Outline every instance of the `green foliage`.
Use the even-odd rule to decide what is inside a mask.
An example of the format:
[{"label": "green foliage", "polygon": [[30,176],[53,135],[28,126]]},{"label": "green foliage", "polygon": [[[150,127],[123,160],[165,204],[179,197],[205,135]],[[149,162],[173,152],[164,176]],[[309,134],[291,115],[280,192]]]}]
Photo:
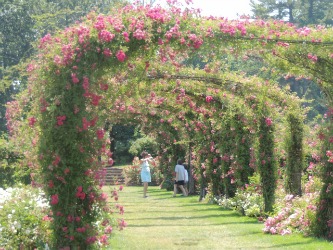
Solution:
[{"label": "green foliage", "polygon": [[21,166],[19,162],[23,157],[20,153],[15,152],[13,148],[7,140],[3,138],[0,138],[0,187],[4,188],[13,186],[19,183],[26,184],[30,184],[30,171],[29,167],[25,166]]},{"label": "green foliage", "polygon": [[223,182],[221,181],[222,169],[220,164],[218,155],[211,154],[208,158],[205,163],[206,171],[206,175],[208,178],[208,182],[207,192],[211,197],[212,198],[216,195],[220,195],[223,191],[223,185],[222,187]]},{"label": "green foliage", "polygon": [[136,164],[137,165],[128,166],[124,168],[125,177],[125,181],[127,186],[133,186],[131,185],[137,186],[141,185],[140,170],[141,172],[140,166]]},{"label": "green foliage", "polygon": [[115,124],[111,127],[110,135],[111,143],[111,150],[113,154],[112,156],[115,161],[115,165],[119,165],[126,164],[130,163],[132,161],[133,157],[129,151],[130,145],[131,145],[131,141],[133,138],[135,128],[131,125],[127,125]]},{"label": "green foliage", "polygon": [[0,3],[0,52],[0,130],[0,134],[7,132],[6,127],[5,104],[9,101],[11,101],[22,86],[26,84],[26,78],[24,78],[25,73],[22,73],[25,69],[24,61],[34,54],[33,43],[42,36],[36,32],[35,21],[33,16],[36,12],[35,6],[38,9],[40,2],[44,2],[44,0],[40,1],[33,0],[21,1],[15,0],[13,1],[5,0]]},{"label": "green foliage", "polygon": [[[6,0],[1,2],[0,29],[0,34],[2,34],[0,42],[0,46],[1,56],[0,58],[1,64],[5,69],[10,66],[18,64],[22,58],[28,58],[32,53],[32,43],[35,41],[36,37],[35,38],[34,22],[31,11],[34,11],[31,5],[35,5],[38,1],[33,0],[29,1],[10,1]],[[3,74],[1,78],[2,80]]]},{"label": "green foliage", "polygon": [[286,137],[285,141],[286,145],[285,147],[287,152],[286,166],[285,179],[286,185],[286,189],[290,194],[297,195],[301,195],[302,192],[301,187],[301,180],[302,174],[304,167],[303,139],[303,121],[300,114],[292,113],[287,114],[287,122],[288,124],[286,133]]},{"label": "green foliage", "polygon": [[49,217],[50,209],[44,193],[39,189],[33,188],[29,186],[21,186],[18,188],[9,188],[6,190],[0,189],[0,237],[0,247],[8,249],[19,249],[22,247],[28,249],[44,249],[47,243],[50,244],[52,235],[51,234],[50,225],[51,217]]},{"label": "green foliage", "polygon": [[159,163],[158,167],[160,170],[163,177],[163,179],[160,185],[160,187],[169,191],[173,190],[174,186],[174,169],[175,165],[172,164],[174,157],[175,156],[170,153],[171,154],[162,153],[159,157]]},{"label": "green foliage", "polygon": [[332,218],[333,210],[333,174],[333,162],[332,139],[333,125],[332,112],[329,112],[326,120],[321,132],[319,136],[323,142],[323,155],[321,156],[323,160],[323,166],[321,174],[323,185],[320,194],[316,216],[316,220],[317,222],[314,227],[315,235],[318,236],[323,236],[331,240],[333,239],[333,216]]},{"label": "green foliage", "polygon": [[306,123],[314,120],[317,115],[322,115],[326,112],[327,108],[327,102],[323,96],[322,91],[315,81],[306,78],[298,77],[293,76],[289,74],[282,74],[276,71],[276,67],[272,66],[261,58],[256,56],[244,56],[244,58],[236,58],[230,55],[226,57],[226,65],[223,67],[226,67],[228,71],[236,71],[241,74],[245,74],[249,76],[257,75],[263,79],[274,79],[278,82],[278,86],[288,92],[292,94],[296,94],[303,101],[302,106],[308,108]]},{"label": "green foliage", "polygon": [[174,178],[170,175],[168,176],[163,178],[163,182],[161,184],[161,188],[166,190],[169,191],[173,191],[174,189]]},{"label": "green foliage", "polygon": [[128,153],[130,142],[128,141],[122,141],[118,140],[114,142],[115,144],[115,148],[113,152],[113,158],[115,161],[115,165],[122,165],[130,162],[133,157],[129,154]]},{"label": "green foliage", "polygon": [[269,212],[273,210],[273,208],[275,197],[275,193],[277,177],[277,168],[275,156],[274,151],[275,146],[274,139],[274,126],[265,105],[262,109],[262,116],[259,122],[259,136],[258,157],[259,163],[258,163],[262,186],[262,192],[264,199],[265,208],[265,212]]},{"label": "green foliage", "polygon": [[[222,176],[216,167],[217,177],[223,176],[223,180],[218,184],[223,186],[220,191],[228,197],[232,197],[235,195],[236,189],[243,186],[249,182],[249,177],[253,175],[254,169],[251,165],[251,148],[254,144],[253,136],[250,132],[249,126],[251,125],[246,122],[252,114],[250,113],[244,112],[244,108],[237,103],[228,109],[227,114],[222,120],[224,129],[221,131],[220,138],[216,137],[216,141],[220,140],[224,143],[219,143],[219,150],[222,156],[221,163]],[[215,159],[219,159],[217,155]]]},{"label": "green foliage", "polygon": [[254,169],[251,165],[251,148],[254,143],[253,137],[250,132],[248,128],[248,124],[246,124],[246,115],[242,115],[240,112],[233,117],[233,128],[237,131],[235,137],[234,141],[236,146],[235,154],[237,157],[238,168],[235,177],[238,181],[237,185],[240,187],[245,185],[249,183],[249,178],[254,174]]},{"label": "green foliage", "polygon": [[283,78],[279,79],[279,86],[284,89],[290,91],[290,93],[294,93],[303,100],[303,107],[307,107],[308,111],[306,115],[307,118],[305,122],[310,123],[311,121],[315,121],[316,117],[324,115],[327,110],[327,101],[324,97],[322,91],[318,85],[314,81],[307,79],[303,78],[299,79],[300,78],[292,77],[287,75]]},{"label": "green foliage", "polygon": [[263,197],[260,193],[260,177],[257,173],[254,176],[250,177],[250,181],[248,185],[246,185],[244,189],[239,188],[236,192],[234,197],[230,198],[223,196],[215,199],[216,203],[224,208],[228,209],[232,209],[240,213],[241,215],[251,217],[259,217],[264,216],[264,201]]},{"label": "green foliage", "polygon": [[5,105],[8,101],[12,100],[19,90],[25,89],[26,83],[26,61],[36,53],[36,47],[39,39],[48,34],[52,34],[73,24],[78,21],[90,12],[95,10],[99,13],[108,13],[112,6],[122,6],[126,4],[127,0],[99,0],[95,1],[85,0],[81,1],[73,0],[50,1],[44,0],[26,0],[22,1],[16,0],[3,0],[0,4],[1,13],[0,18],[0,114],[0,133],[6,132]]},{"label": "green foliage", "polygon": [[222,144],[220,149],[221,153],[223,156],[221,164],[222,173],[223,175],[222,182],[223,188],[222,193],[227,197],[233,197],[235,193],[235,186],[231,181],[232,176],[229,176],[231,165],[232,161],[231,162],[231,157],[233,154],[233,142],[234,142],[232,137],[230,137],[231,125],[231,117],[227,117],[229,118],[225,121],[225,130],[224,128],[225,133],[222,134],[221,138],[224,143]]},{"label": "green foliage", "polygon": [[287,1],[265,0],[251,0],[252,10],[255,16],[264,19],[270,18],[282,20],[286,20],[290,22],[298,24],[300,26],[305,26],[313,24],[319,24],[332,25],[332,2],[329,0],[322,0],[318,1],[310,0],[299,0]]},{"label": "green foliage", "polygon": [[130,153],[134,156],[138,156],[142,153],[141,152],[145,150],[146,151],[153,155],[156,155],[158,151],[158,144],[154,138],[148,136],[144,136],[144,137],[136,139],[137,140],[131,141],[131,145],[128,151]]},{"label": "green foliage", "polygon": [[237,211],[241,212],[243,216],[244,215],[250,217],[259,217],[263,215],[263,211],[264,207],[263,202],[263,196],[257,193],[248,194],[242,193],[237,192],[233,200]]}]

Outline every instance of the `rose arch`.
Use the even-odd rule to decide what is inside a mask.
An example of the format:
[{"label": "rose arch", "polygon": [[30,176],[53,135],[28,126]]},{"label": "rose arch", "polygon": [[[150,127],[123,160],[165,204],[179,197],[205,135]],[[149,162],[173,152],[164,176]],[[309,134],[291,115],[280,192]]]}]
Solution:
[{"label": "rose arch", "polygon": [[[275,121],[286,117],[288,149],[298,155],[289,154],[287,161],[290,174],[289,192],[300,195],[300,181],[298,177],[302,163],[302,132],[303,112],[297,98],[282,91],[272,82],[254,77],[248,78],[241,74],[223,73],[223,55],[228,53],[238,57],[259,57],[282,71],[310,78],[317,82],[327,97],[330,107],[333,101],[330,85],[332,81],[332,30],[319,27],[315,29],[295,27],[287,23],[278,21],[244,20],[230,21],[226,19],[202,18],[189,9],[182,10],[174,4],[168,10],[158,7],[127,6],[108,16],[91,13],[80,23],[61,32],[55,36],[46,35],[39,44],[39,55],[29,66],[28,70],[31,74],[28,89],[8,108],[22,107],[22,113],[13,114],[9,124],[13,137],[31,139],[26,155],[30,166],[36,173],[33,177],[34,185],[41,185],[48,195],[52,209],[54,244],[55,248],[86,249],[86,245],[106,244],[113,223],[105,194],[101,191],[102,167],[112,163],[112,153],[109,149],[105,126],[106,121],[114,123],[134,122],[152,130],[163,150],[176,155],[178,150],[185,150],[181,141],[190,144],[200,164],[198,174],[203,188],[209,181],[214,192],[225,192],[230,195],[237,182],[246,183],[248,176],[256,170],[261,174],[266,211],[270,211],[274,202],[274,182],[276,174],[276,160],[274,154],[274,133],[282,128]],[[330,222],[333,218],[332,164],[330,155],[324,154],[327,158],[323,178],[324,185],[318,212],[318,236],[331,237]],[[329,150],[333,130],[328,125],[322,138],[326,142],[324,151]],[[201,69],[193,69],[186,63],[189,58],[198,58],[205,66]],[[253,145],[257,145],[258,155],[258,169],[251,168],[253,157]],[[238,166],[249,166],[242,169],[232,165],[230,155],[237,155]],[[18,123],[21,115],[27,116],[28,123]],[[220,182],[215,176],[229,176]]]},{"label": "rose arch", "polygon": [[[130,101],[125,95],[113,104],[113,114],[107,122],[116,123],[130,123],[141,124],[141,128],[158,140],[165,160],[161,165],[166,167],[171,160],[166,157],[168,152],[174,158],[171,162],[183,155],[186,149],[178,144],[192,145],[198,148],[192,152],[204,151],[208,149],[207,156],[203,158],[203,152],[200,153],[203,162],[207,157],[211,158],[212,163],[206,163],[207,168],[206,172],[213,171],[216,179],[213,183],[214,194],[221,194],[222,189],[227,191],[230,186],[230,177],[234,183],[237,178],[241,184],[248,183],[248,175],[256,169],[250,167],[251,153],[250,147],[255,147],[255,138],[262,136],[263,132],[258,130],[258,125],[261,118],[269,133],[275,128],[271,121],[280,119],[284,116],[294,119],[292,123],[285,122],[286,127],[295,130],[303,128],[294,122],[302,118],[302,111],[299,106],[299,100],[293,96],[287,94],[277,87],[258,78],[249,78],[245,80],[240,77],[230,73],[226,74],[220,78],[215,77],[199,76],[200,70],[191,73],[187,70],[187,76],[180,72],[176,75],[162,75],[148,76],[154,83],[148,85],[148,89],[142,89],[139,98],[132,97]],[[227,158],[232,155],[236,156],[233,161],[237,161],[240,166],[248,166],[236,171],[238,176],[231,175],[220,185],[219,177],[233,170],[226,162],[231,163],[231,159],[225,159],[225,173],[218,166],[222,164],[220,154]],[[290,181],[290,192],[296,195],[300,195],[300,178],[298,182]],[[302,164],[289,164],[291,173],[299,174],[302,168]],[[261,175],[269,171],[269,166],[265,166]],[[262,163],[269,158],[266,153],[263,157]],[[264,142],[263,151],[269,146]],[[271,110],[266,110],[263,106],[268,105]],[[269,185],[274,191],[274,185],[270,185]],[[169,169],[166,173],[173,173]],[[270,210],[268,204],[265,209]],[[264,90],[269,88],[269,93]],[[222,80],[223,77],[230,80]],[[230,147],[228,153],[226,147]],[[297,169],[291,169],[295,165]],[[263,115],[263,111],[268,113]]]}]

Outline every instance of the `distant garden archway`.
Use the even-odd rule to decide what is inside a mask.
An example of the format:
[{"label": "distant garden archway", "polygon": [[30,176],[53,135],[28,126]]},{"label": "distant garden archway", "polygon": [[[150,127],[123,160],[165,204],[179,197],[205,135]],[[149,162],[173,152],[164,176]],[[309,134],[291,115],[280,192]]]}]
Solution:
[{"label": "distant garden archway", "polygon": [[[115,119],[119,115],[124,116],[126,111],[129,116],[156,123],[165,124],[174,132],[180,132],[184,140],[195,138],[201,144],[198,153],[211,164],[223,164],[221,175],[230,171],[230,160],[217,159],[222,149],[227,154],[236,144],[227,144],[219,140],[224,137],[222,126],[237,127],[240,132],[233,135],[239,151],[246,152],[246,164],[250,164],[250,153],[241,142],[252,138],[251,133],[258,133],[259,169],[264,187],[265,209],[271,211],[274,200],[274,182],[276,167],[274,156],[274,118],[285,114],[289,114],[290,136],[302,140],[302,113],[297,98],[284,93],[268,81],[255,78],[244,79],[240,75],[221,73],[221,56],[228,53],[238,56],[258,55],[272,65],[287,72],[313,77],[327,96],[331,106],[332,56],[331,30],[322,28],[312,29],[308,28],[298,29],[287,23],[275,21],[270,22],[245,20],[229,21],[224,19],[200,18],[188,10],[182,12],[177,6],[171,6],[169,10],[157,7],[128,6],[107,16],[90,13],[83,22],[64,31],[53,37],[47,34],[39,44],[40,54],[27,70],[31,72],[29,88],[18,100],[28,118],[28,124],[17,125],[14,118],[9,125],[22,128],[32,142],[30,164],[42,178],[33,180],[44,187],[50,199],[53,215],[54,244],[56,248],[66,248],[77,249],[97,243],[106,244],[109,230],[112,220],[105,196],[100,190],[101,169],[108,161],[99,161],[99,156],[104,154],[111,161],[112,153],[108,149],[108,141],[105,135],[104,124],[107,119]],[[332,175],[324,175],[324,188],[318,213],[319,236],[331,237],[332,230],[329,223],[332,219],[333,190],[326,191],[332,181]],[[196,57],[206,64],[203,70],[192,70],[184,64],[189,57]],[[296,144],[291,143],[290,150],[301,150],[301,143],[296,140]],[[332,164],[328,155],[325,171],[331,173]],[[291,181],[290,191],[298,193],[299,186]],[[96,225],[97,218],[101,218],[102,232]],[[333,130],[329,129],[326,138],[328,142]],[[167,143],[171,138],[169,132],[165,134]],[[301,164],[302,155],[298,155],[297,164]],[[224,182],[225,188],[232,183]],[[202,174],[207,174],[203,165]],[[298,173],[296,167],[291,173]],[[211,131],[222,132],[217,134]]]}]

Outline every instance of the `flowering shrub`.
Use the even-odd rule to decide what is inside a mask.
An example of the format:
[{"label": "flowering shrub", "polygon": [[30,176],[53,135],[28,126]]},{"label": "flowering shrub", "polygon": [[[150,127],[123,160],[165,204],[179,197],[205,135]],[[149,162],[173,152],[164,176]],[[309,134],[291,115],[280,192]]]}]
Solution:
[{"label": "flowering shrub", "polygon": [[50,240],[51,233],[50,226],[51,217],[49,217],[50,209],[49,205],[44,193],[39,189],[34,188],[27,186],[19,188],[9,188],[5,190],[0,188],[0,248],[3,247],[6,249],[19,249],[22,245],[25,249],[44,248]]},{"label": "flowering shrub", "polygon": [[220,198],[216,198],[215,200],[218,204],[224,208],[229,209],[233,209],[240,213],[242,215],[248,216],[251,217],[259,217],[263,215],[263,197],[257,193],[251,193],[244,191],[237,190],[235,197],[227,199],[224,195]]},{"label": "flowering shrub", "polygon": [[232,199],[226,197],[226,196],[222,196],[220,197],[216,197],[215,196],[214,201],[223,208],[226,209],[232,209],[236,206],[235,205]]},{"label": "flowering shrub", "polygon": [[138,165],[133,165],[126,167],[124,170],[125,175],[125,179],[126,185],[140,185],[140,166]]},{"label": "flowering shrub", "polygon": [[[125,168],[125,170],[124,168],[126,185],[142,185],[140,173],[141,175],[141,169],[139,160],[138,156],[133,159],[132,165]],[[156,157],[153,162],[150,165],[150,169],[152,184],[154,185],[158,185],[161,183],[162,177],[161,171],[158,168],[158,160]]]},{"label": "flowering shrub", "polygon": [[[277,199],[276,206],[276,213],[266,219],[265,223],[265,227],[263,230],[265,233],[285,235],[294,232],[299,232],[305,235],[309,235],[313,234],[312,230],[315,222],[316,212],[318,201],[319,201],[320,181],[317,177],[310,177],[309,181],[305,184],[305,192],[302,197],[290,195],[286,195],[283,197]],[[280,197],[282,194],[280,192]],[[280,189],[280,191],[284,189]]]},{"label": "flowering shrub", "polygon": [[[52,236],[50,224],[52,220],[52,211],[51,213],[49,202],[46,198],[45,193],[40,189],[27,186],[16,188],[9,188],[5,190],[0,188],[0,249],[19,249],[20,246],[24,246],[24,249],[47,249],[47,246],[52,248],[51,240]],[[116,216],[116,211],[121,216],[124,212],[124,207],[116,203],[112,212],[114,216],[109,218],[104,217],[104,219],[96,221],[94,225],[99,231],[100,236],[97,242],[100,250],[104,246],[108,245],[109,234],[113,232],[113,226],[121,230],[128,224],[122,218]],[[111,193],[110,197],[117,202],[119,197],[119,192],[124,188],[120,185],[119,188],[114,188]],[[96,209],[102,219],[104,211]],[[51,202],[57,202],[54,196]],[[78,231],[86,231],[84,227]],[[70,230],[67,228],[63,228],[64,231]],[[72,219],[76,221],[77,217]]]},{"label": "flowering shrub", "polygon": [[232,198],[227,198],[224,196],[215,199],[215,202],[224,208],[229,209],[234,209],[242,215],[253,217],[260,217],[264,215],[264,201],[262,196],[260,187],[258,184],[259,179],[259,175],[255,174],[254,176],[250,177],[250,184],[246,185],[244,189],[238,189],[234,197]]}]

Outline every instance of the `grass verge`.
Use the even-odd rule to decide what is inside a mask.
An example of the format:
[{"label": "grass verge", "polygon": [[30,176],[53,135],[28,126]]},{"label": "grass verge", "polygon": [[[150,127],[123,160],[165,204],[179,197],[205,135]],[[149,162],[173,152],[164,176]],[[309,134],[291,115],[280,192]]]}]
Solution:
[{"label": "grass verge", "polygon": [[[124,187],[124,190],[120,192],[118,203],[124,206],[125,212],[123,216],[128,225],[123,231],[119,231],[115,230],[112,234],[110,249],[129,250],[160,250],[189,249],[193,250],[200,249],[218,250],[231,249],[302,249],[329,250],[333,249],[333,244],[324,240],[312,238],[307,238],[297,234],[282,236],[265,234],[262,232],[263,224],[252,218],[239,216],[236,212],[222,209],[220,206],[198,202],[198,196],[183,197],[179,196],[173,198],[172,193],[161,189],[158,187],[148,187],[148,198],[143,198],[142,187]],[[113,187],[108,187],[105,189],[113,189]]]}]

